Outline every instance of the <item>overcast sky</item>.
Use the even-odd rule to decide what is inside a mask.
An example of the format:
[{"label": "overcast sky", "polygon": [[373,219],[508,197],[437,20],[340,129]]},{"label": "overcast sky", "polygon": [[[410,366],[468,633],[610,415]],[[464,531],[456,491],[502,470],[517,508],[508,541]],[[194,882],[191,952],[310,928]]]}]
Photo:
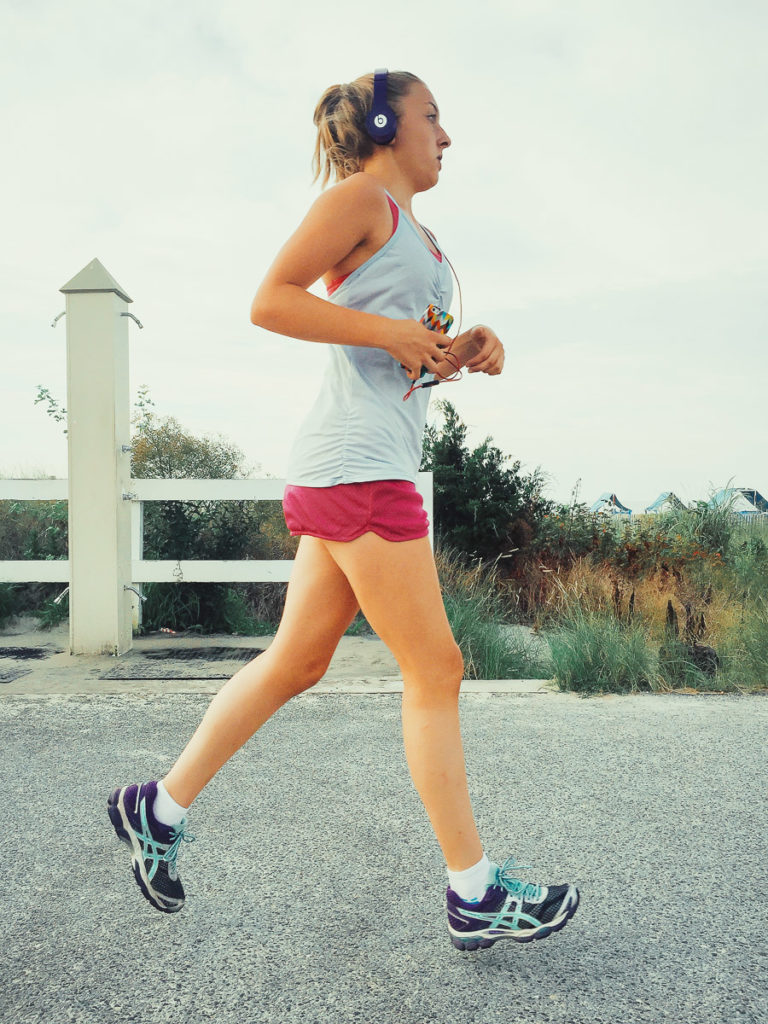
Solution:
[{"label": "overcast sky", "polygon": [[147,384],[159,415],[174,415],[193,433],[223,435],[238,445],[254,468],[281,477],[298,422],[315,395],[327,354],[323,347],[270,335],[249,324],[251,296],[276,252],[319,191],[311,182],[314,104],[326,87],[382,66],[413,71],[430,85],[452,140],[437,188],[415,199],[415,214],[434,231],[460,275],[466,324],[489,322],[504,341],[508,361],[502,377],[474,376],[432,392],[455,403],[476,444],[489,434],[503,451],[548,475],[548,495],[566,501],[578,479],[585,502],[610,489],[637,511],[670,488],[689,500],[732,481],[768,493],[766,440],[768,217],[766,213],[768,5],[761,0],[525,2],[356,3],[145,2],[116,6],[90,0],[0,0],[2,262],[0,316],[0,475],[67,475],[66,439],[33,398],[40,383],[66,404],[66,317],[49,327],[66,302],[58,290],[96,256],[127,292],[144,331],[130,323],[131,390]]}]

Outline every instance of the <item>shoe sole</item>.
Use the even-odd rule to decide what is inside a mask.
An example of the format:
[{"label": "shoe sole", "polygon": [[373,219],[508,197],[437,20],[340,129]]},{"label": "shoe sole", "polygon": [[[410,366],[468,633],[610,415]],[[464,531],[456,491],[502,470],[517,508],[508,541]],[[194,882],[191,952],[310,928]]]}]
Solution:
[{"label": "shoe sole", "polygon": [[466,934],[450,931],[451,942],[456,949],[469,952],[491,947],[498,941],[510,939],[519,943],[526,943],[545,938],[561,930],[574,915],[579,905],[580,897],[578,889],[574,889],[576,897],[575,902],[569,906],[563,914],[553,922],[527,933],[516,932],[509,930],[494,936],[490,936],[485,933]]},{"label": "shoe sole", "polygon": [[152,889],[144,864],[143,853],[138,837],[132,827],[125,811],[123,797],[125,789],[117,789],[108,797],[107,806],[109,817],[118,838],[131,848],[131,863],[135,880],[142,894],[152,907],[164,913],[176,913],[182,909],[184,901],[170,901]]}]

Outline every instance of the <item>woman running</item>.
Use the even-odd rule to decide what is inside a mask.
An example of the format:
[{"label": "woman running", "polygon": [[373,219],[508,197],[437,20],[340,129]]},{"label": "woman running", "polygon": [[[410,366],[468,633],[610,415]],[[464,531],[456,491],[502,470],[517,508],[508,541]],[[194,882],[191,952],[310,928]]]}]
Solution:
[{"label": "woman running", "polygon": [[[332,174],[338,182],[322,193],[274,260],[252,303],[251,322],[275,333],[328,345],[329,362],[317,399],[300,428],[291,454],[283,503],[287,526],[300,539],[280,624],[271,646],[222,686],[181,756],[164,779],[115,789],[107,804],[117,835],[130,846],[134,876],[144,896],[158,911],[179,912],[185,899],[176,864],[190,805],[219,769],[290,698],[312,687],[325,673],[340,639],[360,610],[397,660],[403,677],[402,724],[407,765],[446,861],[448,928],[453,945],[462,950],[489,946],[503,937],[526,943],[560,930],[575,912],[580,898],[574,886],[528,884],[514,876],[515,862],[492,863],[482,848],[468,793],[458,709],[463,662],[446,616],[428,534],[428,522],[416,486],[431,383],[450,376],[461,362],[472,373],[500,374],[505,359],[502,344],[489,327],[475,326],[452,342],[420,322],[429,304],[448,310],[453,292],[449,266],[436,240],[413,216],[412,197],[437,185],[444,153],[452,142],[441,125],[438,106],[428,87],[412,73],[380,71],[326,90],[316,108],[315,172],[325,186]],[[327,300],[307,291],[319,278],[327,285]]]}]

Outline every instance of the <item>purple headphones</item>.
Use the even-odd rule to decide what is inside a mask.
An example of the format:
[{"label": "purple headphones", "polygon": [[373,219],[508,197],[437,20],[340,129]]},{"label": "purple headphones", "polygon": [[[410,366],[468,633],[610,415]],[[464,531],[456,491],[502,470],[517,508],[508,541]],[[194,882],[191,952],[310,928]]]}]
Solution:
[{"label": "purple headphones", "polygon": [[366,116],[366,129],[370,138],[377,144],[382,145],[389,143],[394,139],[397,127],[397,121],[395,113],[387,103],[387,79],[388,71],[385,67],[375,70],[374,77],[374,86],[372,106],[370,113]]}]

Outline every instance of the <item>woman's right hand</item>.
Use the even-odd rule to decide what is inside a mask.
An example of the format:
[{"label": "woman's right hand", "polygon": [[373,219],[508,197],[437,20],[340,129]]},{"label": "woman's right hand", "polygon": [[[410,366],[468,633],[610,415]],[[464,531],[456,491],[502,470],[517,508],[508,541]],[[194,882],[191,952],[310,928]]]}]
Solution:
[{"label": "woman's right hand", "polygon": [[450,339],[443,335],[430,330],[418,321],[412,320],[393,320],[391,336],[385,350],[406,370],[409,379],[416,380],[420,377],[424,367],[428,373],[434,373],[436,369],[444,360],[444,351],[450,343]]}]

